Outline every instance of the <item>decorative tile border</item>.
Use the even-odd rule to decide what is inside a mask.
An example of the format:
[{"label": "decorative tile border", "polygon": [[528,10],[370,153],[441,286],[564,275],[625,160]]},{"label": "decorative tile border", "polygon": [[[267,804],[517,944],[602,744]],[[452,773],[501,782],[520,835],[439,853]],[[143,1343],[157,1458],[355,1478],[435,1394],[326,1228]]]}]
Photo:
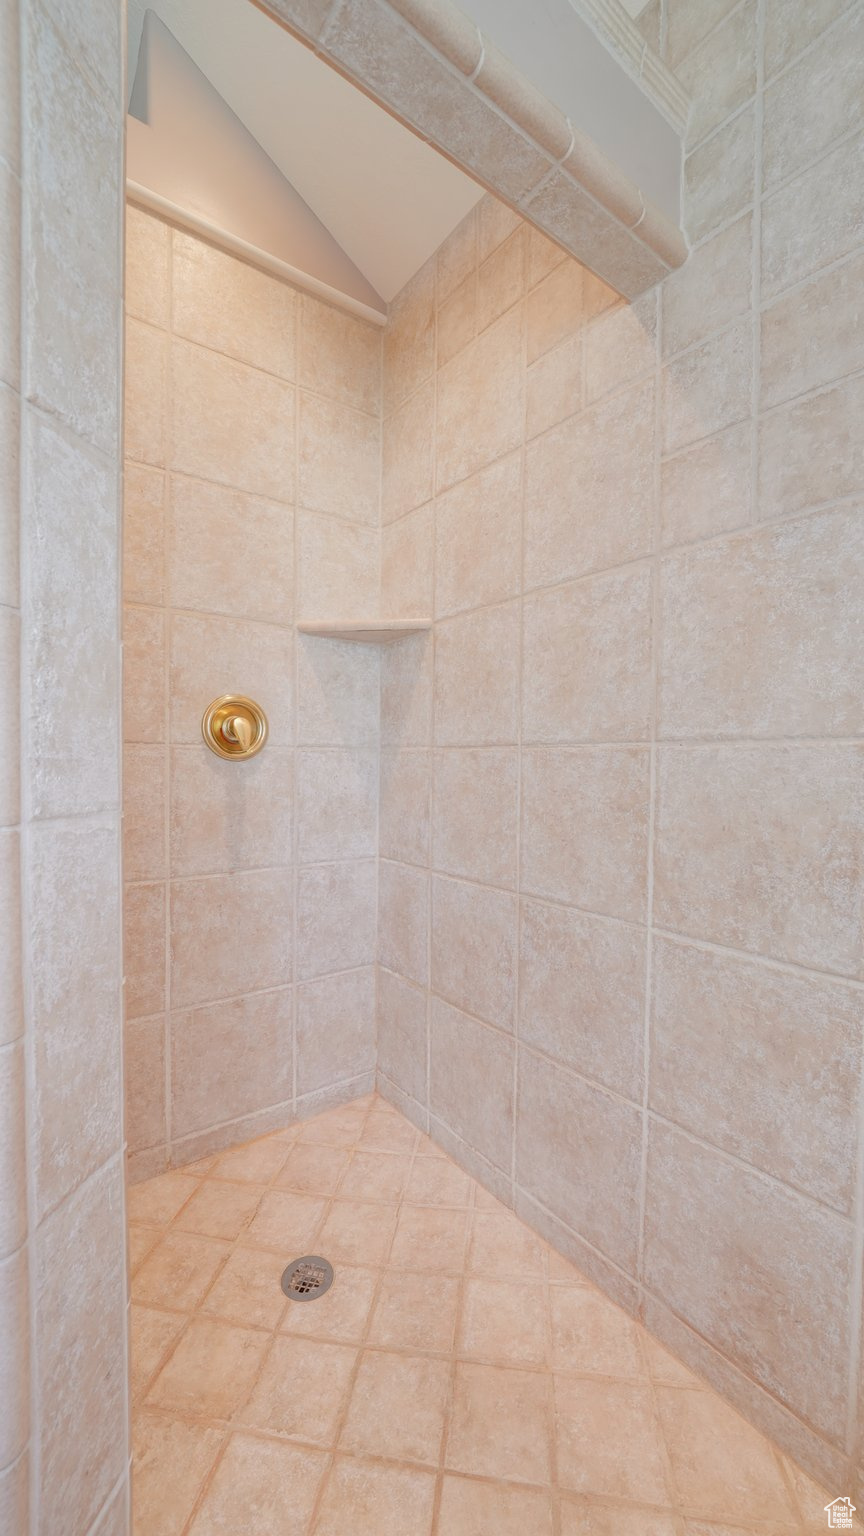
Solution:
[{"label": "decorative tile border", "polygon": [[[449,0],[326,0],[256,0],[266,10],[348,78],[503,201],[512,206],[629,300],[655,285],[686,260],[689,246],[681,229],[643,196],[638,186],[523,75]],[[627,14],[607,0],[579,0],[579,10],[615,51],[626,70],[641,80],[679,131],[686,118],[687,102],[674,77],[653,55]]]}]

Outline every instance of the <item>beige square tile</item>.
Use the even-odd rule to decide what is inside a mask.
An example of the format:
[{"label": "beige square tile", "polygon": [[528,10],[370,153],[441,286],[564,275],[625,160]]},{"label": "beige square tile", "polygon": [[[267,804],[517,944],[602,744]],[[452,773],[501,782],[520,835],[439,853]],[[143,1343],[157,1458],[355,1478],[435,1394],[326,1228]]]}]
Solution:
[{"label": "beige square tile", "polygon": [[127,1211],[129,1222],[163,1226],[169,1223],[199,1186],[198,1180],[180,1172],[170,1172],[132,1187],[127,1194]]},{"label": "beige square tile", "polygon": [[642,1329],[640,1336],[641,1345],[651,1378],[658,1384],[691,1387],[704,1390],[704,1383],[661,1345]]},{"label": "beige square tile", "polygon": [[698,246],[686,263],[669,277],[662,287],[663,325],[663,354],[669,356],[695,344],[749,310],[751,299],[751,279],[753,255],[753,224],[751,215],[747,214]]},{"label": "beige square tile", "polygon": [[477,213],[473,208],[456,227],[439,248],[436,254],[436,287],[437,305],[442,306],[458,286],[475,268],[477,256],[477,243],[476,239]]},{"label": "beige square tile", "polygon": [[165,851],[166,811],[168,802],[166,753],[163,745],[127,745],[123,757],[124,815],[123,822],[123,870],[126,881],[162,880],[168,875]]},{"label": "beige square tile", "polygon": [[688,145],[696,145],[753,95],[756,89],[757,63],[756,7],[752,2],[739,8],[690,52],[677,66],[679,82],[697,103],[688,124]]},{"label": "beige square tile", "polygon": [[223,1435],[220,1430],[166,1415],[145,1411],[136,1417],[134,1440],[133,1536],[174,1536],[189,1518],[199,1493],[221,1447]]},{"label": "beige square tile", "polygon": [[864,269],[864,256],[856,255],[838,269],[816,277],[764,310],[761,321],[761,405],[768,406],[787,400],[852,373],[864,366],[864,345],[858,327],[848,326],[847,319],[860,291]]},{"label": "beige square tile", "polygon": [[289,1148],[281,1142],[262,1139],[230,1150],[222,1154],[212,1166],[211,1177],[261,1185],[267,1184],[285,1163]]},{"label": "beige square tile", "polygon": [[519,214],[491,193],[480,200],[477,209],[477,240],[478,258],[482,262],[505,241],[520,224]]},{"label": "beige square tile", "polygon": [[318,1238],[321,1248],[331,1259],[355,1264],[376,1265],[383,1263],[387,1257],[395,1225],[395,1212],[379,1204],[356,1201],[343,1201],[336,1199],[331,1206]]},{"label": "beige square tile", "polygon": [[229,1243],[202,1236],[171,1230],[137,1270],[132,1286],[133,1300],[181,1311],[192,1311],[201,1301],[230,1251]]},{"label": "beige square tile", "polygon": [[265,1193],[252,1220],[245,1230],[244,1241],[251,1245],[278,1248],[286,1253],[289,1258],[311,1250],[327,1207],[325,1199],[317,1199],[307,1195],[272,1190]]},{"label": "beige square tile", "polygon": [[794,1522],[795,1518],[776,1456],[770,1443],[711,1392],[689,1392],[659,1386],[656,1393],[658,1409],[669,1454],[677,1497],[687,1513],[726,1522],[769,1520]]},{"label": "beige square tile", "polygon": [[767,744],[668,748],[660,752],[655,855],[655,920],[663,927],[782,959],[848,974],[861,974],[860,909],[849,884],[849,859],[855,860],[862,835],[861,758],[857,747]]},{"label": "beige square tile", "polygon": [[785,516],[856,493],[864,481],[864,454],[856,430],[864,405],[864,385],[859,375],[837,387],[763,416],[759,428],[758,505],[761,518]]},{"label": "beige square tile", "polygon": [[534,226],[529,224],[526,226],[527,240],[527,285],[532,288],[542,281],[555,266],[568,258],[563,249]]},{"label": "beige square tile", "polygon": [[162,1311],[141,1305],[133,1304],[130,1310],[130,1390],[133,1401],[137,1400],[148,1384],[185,1325],[185,1318],[177,1313]]},{"label": "beige square tile", "polygon": [[299,510],[296,517],[298,554],[296,601],[298,617],[307,621],[344,620],[346,612],[354,619],[373,618],[379,614],[380,543],[379,530],[352,523],[340,518]]},{"label": "beige square tile", "polygon": [[764,199],[762,219],[762,274],[763,294],[767,296],[800,281],[806,276],[856,251],[859,245],[862,198],[860,183],[854,174],[862,153],[862,138],[860,134],[843,141],[803,174]]},{"label": "beige square tile", "polygon": [[395,1268],[404,1268],[430,1273],[461,1273],[464,1266],[468,1223],[465,1211],[403,1206],[400,1212],[389,1263]]},{"label": "beige square tile", "polygon": [[236,1184],[218,1181],[206,1181],[192,1196],[175,1219],[175,1230],[185,1230],[207,1236],[232,1240],[247,1226],[261,1199],[260,1189],[250,1184]]},{"label": "beige square tile", "polygon": [[292,1148],[275,1182],[277,1189],[298,1192],[319,1197],[327,1197],[333,1194],[338,1187],[340,1179],[348,1166],[349,1156],[347,1151],[334,1146],[300,1143]]},{"label": "beige square tile", "polygon": [[426,633],[404,638],[396,645],[384,647],[381,662],[381,744],[403,747],[428,746],[431,742],[432,716],[433,657],[432,637]]},{"label": "beige square tile", "polygon": [[[859,994],[834,983],[659,939],[655,940],[650,1103],[658,1112],[741,1159],[848,1213],[853,1190],[854,1125],[863,1002]],[[799,1064],[806,1061],[809,1067],[803,1081]]]},{"label": "beige square tile", "polygon": [[274,1254],[253,1249],[236,1248],[199,1308],[203,1313],[242,1326],[272,1329],[277,1325],[287,1304],[280,1286],[281,1276],[286,1266],[284,1254]]},{"label": "beige square tile", "polygon": [[600,1375],[630,1380],[644,1377],[645,1371],[637,1324],[599,1292],[581,1286],[551,1286],[550,1291],[552,1342],[552,1364],[555,1372]]},{"label": "beige square tile", "polygon": [[[645,1277],[648,1288],[665,1301],[674,1295],[675,1314],[709,1344],[826,1435],[844,1412],[842,1365],[846,1358],[849,1318],[846,1286],[851,1262],[851,1239],[846,1222],[837,1214],[798,1195],[668,1126],[650,1121],[645,1224]],[[698,1253],[682,1237],[696,1228],[702,1233]]]},{"label": "beige square tile", "polygon": [[172,465],[179,471],[273,499],[291,502],[294,492],[294,432],[295,394],[292,387],[276,378],[215,352],[175,339],[171,357],[173,402]]},{"label": "beige square tile", "polygon": [[369,1112],[370,1104],[368,1098],[354,1103],[350,1103],[316,1115],[310,1120],[298,1122],[297,1130],[299,1142],[347,1148],[353,1147],[359,1139]]},{"label": "beige square tile", "polygon": [[522,1536],[529,1531],[535,1536],[552,1536],[553,1527],[550,1495],[543,1491],[478,1481],[446,1474],[443,1480],[437,1528],[442,1536],[473,1536],[488,1532],[500,1536]]},{"label": "beige square tile", "polygon": [[151,1406],[211,1419],[229,1419],[242,1405],[251,1389],[269,1344],[268,1334],[198,1317],[193,1319],[171,1358],[148,1393],[147,1402]]},{"label": "beige square tile", "polygon": [[434,325],[435,263],[427,261],[398,294],[390,307],[383,345],[384,410],[387,416],[432,373],[434,365]]},{"label": "beige square tile", "polygon": [[479,1208],[473,1215],[468,1261],[469,1271],[489,1277],[519,1279],[527,1272],[542,1273],[545,1246],[540,1238],[511,1213],[499,1207],[496,1211]]},{"label": "beige square tile", "polygon": [[845,10],[845,0],[804,0],[768,0],[766,8],[765,33],[765,55],[766,71],[769,77],[790,62]]},{"label": "beige square tile", "polygon": [[190,1536],[227,1536],[228,1532],[252,1536],[306,1536],[320,1483],[327,1466],[327,1458],[323,1453],[236,1433],[231,1438],[190,1529]]},{"label": "beige square tile", "polygon": [[426,1085],[427,993],[381,967],[378,970],[378,1068],[403,1092],[417,1100],[425,1101]]},{"label": "beige square tile", "polygon": [[523,753],[522,824],[522,883],[527,892],[575,904],[598,914],[639,922],[643,918],[647,896],[647,861],[649,774],[648,752],[643,748],[592,747],[536,750]]},{"label": "beige square tile", "polygon": [[177,607],[283,624],[292,619],[294,519],[291,506],[197,479],[176,475],[171,477],[171,515],[168,548],[168,578],[171,601]]},{"label": "beige square tile", "polygon": [[[180,1009],[262,989],[279,988],[291,980],[290,918],[293,902],[293,881],[287,869],[265,869],[174,881],[171,888],[172,1005]],[[261,912],[280,912],[282,924],[261,925]]]},{"label": "beige square tile", "polygon": [[292,785],[294,757],[290,750],[274,745],[247,763],[243,797],[236,795],[236,782],[230,771],[237,765],[219,758],[201,743],[194,746],[172,747],[170,765],[170,853],[172,878],[177,878],[288,863],[292,855]]},{"label": "beige square tile", "polygon": [[562,342],[551,351],[544,353],[528,370],[526,378],[526,436],[529,440],[565,420],[581,409],[583,403],[583,332],[579,330]]},{"label": "beige square tile", "polygon": [[665,365],[662,381],[663,415],[663,452],[671,453],[747,417],[751,410],[753,382],[752,324],[749,318],[736,322],[725,331]]},{"label": "beige square tile", "polygon": [[752,480],[752,425],[747,421],[731,427],[664,461],[661,467],[660,528],[662,542],[666,545],[684,543],[742,526],[749,522],[754,491]]},{"label": "beige square tile", "polygon": [[765,188],[790,179],[825,153],[837,139],[843,137],[854,122],[864,83],[861,63],[864,52],[861,13],[853,6],[841,20],[821,34],[815,46],[764,92],[763,181]]},{"label": "beige square tile", "polygon": [[167,495],[167,478],[162,470],[127,461],[124,468],[123,535],[123,594],[125,602],[160,605],[165,601],[165,506]]},{"label": "beige square tile", "polygon": [[373,1150],[407,1154],[415,1149],[417,1138],[416,1128],[385,1100],[379,1098],[374,1101],[363,1126],[360,1142],[363,1150]]},{"label": "beige square tile", "polygon": [[379,867],[378,889],[379,915],[378,950],[380,963],[421,985],[427,981],[428,969],[427,937],[429,892],[429,879],[426,873],[408,866],[381,860]]},{"label": "beige square tile", "polygon": [[298,1337],[277,1336],[273,1344],[260,1377],[240,1417],[243,1423],[271,1434],[296,1437],[327,1446],[333,1443],[354,1366],[356,1351],[346,1346]]},{"label": "beige square tile", "polygon": [[527,598],[524,605],[524,671],[531,683],[523,691],[523,739],[538,742],[644,740],[650,735],[652,634],[652,576],[648,566],[587,580]]},{"label": "beige square tile", "polygon": [[642,1109],[605,1094],[526,1049],[520,1053],[519,1114],[516,1124],[516,1173],[520,1186],[568,1226],[631,1274],[635,1262],[639,1230],[638,1193],[642,1151]]},{"label": "beige square tile", "polygon": [[474,338],[477,332],[477,278],[473,269],[440,307],[437,317],[437,358],[439,367],[450,361]]},{"label": "beige square tile", "polygon": [[515,976],[517,929],[517,905],[515,896],[434,876],[432,883],[431,963],[433,989],[456,1005],[506,1029],[512,1028],[515,997]]},{"label": "beige square tile", "polygon": [[[291,1039],[291,990],[278,990],[235,999],[171,1016],[172,1088],[172,1123],[174,1136],[189,1134],[260,1111],[270,1104],[283,1105],[279,1118],[290,1116],[292,1062]],[[217,1146],[233,1139],[229,1129]]]},{"label": "beige square tile", "polygon": [[382,332],[377,326],[347,313],[340,308],[320,301],[308,294],[301,294],[299,301],[300,337],[299,383],[315,392],[337,399],[373,414],[380,413],[382,378]]},{"label": "beige square tile", "polygon": [[453,1347],[459,1292],[459,1280],[454,1276],[388,1270],[384,1273],[369,1330],[369,1343],[385,1348],[450,1354]]},{"label": "beige square tile", "polygon": [[437,870],[487,883],[512,887],[516,876],[517,809],[517,766],[515,749],[441,749],[435,753],[432,830],[433,865]]},{"label": "beige square tile", "polygon": [[430,1472],[338,1456],[334,1464],[319,1508],[314,1530],[315,1536],[343,1536],[349,1528],[353,1536],[400,1536],[410,1531],[412,1536],[430,1536],[436,1477]]},{"label": "beige square tile", "polygon": [[518,454],[496,463],[438,497],[435,504],[435,573],[436,615],[446,615],[485,604],[493,604],[515,596],[519,589],[521,525],[521,466]]},{"label": "beige square tile", "polygon": [[438,624],[435,639],[434,726],[436,744],[453,746],[494,745],[516,741],[518,733],[519,641],[519,605],[512,603],[460,616]]},{"label": "beige square tile", "polygon": [[152,465],[164,465],[167,461],[167,394],[169,363],[169,339],[166,333],[131,317],[126,323],[125,354],[125,387],[124,452],[129,459]]},{"label": "beige square tile", "polygon": [[557,264],[544,279],[532,288],[526,304],[527,359],[530,365],[543,354],[578,332],[583,324],[583,269],[574,259],[566,259]]},{"label": "beige square tile", "polygon": [[225,688],[255,698],[266,712],[270,728],[269,745],[284,747],[293,745],[292,635],[289,630],[242,619],[176,614],[172,616],[170,691],[171,739],[176,743],[200,745],[202,716],[206,708]]},{"label": "beige square tile", "polygon": [[451,1368],[449,1361],[411,1355],[366,1351],[361,1357],[345,1422],[340,1435],[340,1449],[438,1465],[450,1383]]},{"label": "beige square tile", "polygon": [[411,1163],[410,1155],[387,1152],[366,1151],[361,1148],[355,1151],[338,1188],[340,1199],[356,1198],[366,1201],[378,1201],[387,1205],[394,1205],[400,1201]]},{"label": "beige square tile", "polygon": [[590,402],[653,371],[657,354],[659,297],[665,290],[653,290],[629,304],[618,303],[594,318],[585,334],[585,377],[586,401]]},{"label": "beige square tile", "polygon": [[297,752],[297,789],[298,859],[306,864],[348,858],[373,857],[377,850],[378,755],[376,749],[353,748],[345,751],[303,749]]},{"label": "beige square tile", "polygon": [[124,1030],[125,1114],[125,1127],[128,1150],[133,1151],[152,1148],[165,1140],[165,1055],[164,1018],[159,1016],[151,1019],[128,1019]]},{"label": "beige square tile", "polygon": [[375,960],[377,889],[376,877],[377,867],[374,859],[308,868],[300,872],[297,884],[297,970],[299,979],[304,980],[338,970],[345,970],[373,964]]},{"label": "beige square tile", "polygon": [[431,759],[426,749],[410,749],[398,750],[385,748],[380,752],[379,853],[383,858],[414,863],[425,863],[428,857],[431,772]]},{"label": "beige square tile", "polygon": [[755,108],[751,106],[734,117],[685,159],[683,197],[685,226],[691,240],[700,240],[738,213],[753,201],[755,174]]},{"label": "beige square tile", "polygon": [[460,1358],[511,1366],[545,1366],[547,1362],[547,1330],[546,1297],[543,1288],[528,1292],[523,1282],[469,1276],[466,1280],[457,1341],[457,1353]]},{"label": "beige square tile", "polygon": [[440,370],[438,378],[437,469],[439,487],[444,488],[470,475],[516,447],[521,436],[523,413],[523,384],[521,363],[522,321],[518,307],[500,319]]},{"label": "beige square tile", "polygon": [[167,635],[165,614],[158,610],[125,606],[123,616],[123,664],[124,735],[127,742],[164,742],[167,735],[166,705]]},{"label": "beige square tile", "polygon": [[469,1206],[472,1196],[472,1182],[466,1173],[447,1157],[418,1155],[414,1161],[404,1194],[404,1199],[407,1204],[422,1206],[438,1206],[460,1208]]},{"label": "beige square tile", "polygon": [[522,904],[520,968],[520,1039],[537,1046],[575,1071],[635,1100],[641,1096],[645,993],[645,936],[637,928],[546,903],[525,900]]},{"label": "beige square tile", "polygon": [[173,333],[210,349],[286,379],[294,378],[297,295],[293,287],[182,230],[174,229],[171,280]]},{"label": "beige square tile", "polygon": [[297,647],[297,740],[301,746],[367,746],[378,742],[379,665],[372,648],[328,639],[325,645],[316,637],[299,635]]},{"label": "beige square tile", "polygon": [[652,540],[653,497],[652,476],[648,471],[654,452],[654,384],[649,380],[601,402],[529,443],[526,453],[525,482],[525,589],[557,583],[596,570],[602,570],[649,554]]},{"label": "beige square tile", "polygon": [[309,510],[335,514],[355,522],[377,525],[379,509],[379,481],[381,457],[381,427],[376,418],[346,405],[301,391],[299,397],[298,501]]},{"label": "beige square tile", "polygon": [[431,503],[401,518],[397,523],[383,526],[381,536],[381,612],[392,619],[413,619],[431,615],[433,604],[433,519]]},{"label": "beige square tile", "polygon": [[[620,1530],[622,1521],[626,1520],[628,1536],[679,1536],[680,1522],[674,1514],[639,1508],[633,1505],[607,1505],[565,1496],[561,1500],[561,1536],[613,1536]],[[732,1532],[725,1533],[716,1527],[712,1532],[705,1532],[702,1536],[735,1536]],[[688,1536],[698,1535],[688,1527]]]},{"label": "beige square tile", "polygon": [[508,1481],[512,1480],[546,1484],[550,1476],[550,1380],[543,1374],[526,1370],[515,1371],[488,1365],[461,1363],[456,1366],[453,1406],[444,1461],[448,1469]]},{"label": "beige square tile", "polygon": [[559,1478],[563,1487],[579,1492],[644,1500],[662,1506],[672,1503],[665,1472],[663,1440],[654,1404],[653,1392],[650,1386],[555,1376],[556,1429]]},{"label": "beige square tile", "polygon": [[864,533],[859,512],[842,510],[760,531],[750,532],[666,559],[660,571],[661,622],[659,716],[662,735],[677,737],[716,735],[767,736],[852,736],[861,732],[864,667],[855,623],[854,598],[864,576]]},{"label": "beige square tile", "polygon": [[280,1326],[282,1332],[297,1336],[311,1336],[338,1343],[357,1344],[362,1343],[379,1276],[377,1270],[339,1263],[335,1268],[334,1280],[329,1290],[312,1304],[289,1302]]},{"label": "beige square tile", "polygon": [[524,278],[524,247],[523,228],[518,228],[481,263],[477,276],[477,331],[482,331],[520,300],[523,292]]},{"label": "beige square tile", "polygon": [[[139,1266],[160,1240],[162,1235],[162,1229],[156,1228],[133,1226],[129,1225],[127,1235],[130,1274],[134,1274]],[[132,1188],[128,1188],[127,1193],[127,1207]]]},{"label": "beige square tile", "polygon": [[125,213],[125,306],[127,314],[164,328],[170,327],[170,245],[172,234],[170,227],[152,214],[127,203]]},{"label": "beige square tile", "polygon": [[430,1020],[430,1063],[429,1108],[450,1131],[497,1168],[510,1171],[514,1114],[514,1044],[509,1036],[459,1012],[433,995]]},{"label": "beige square tile", "polygon": [[404,402],[396,412],[385,421],[383,429],[381,478],[381,500],[382,522],[387,524],[429,501],[434,491],[434,388],[431,380]]}]

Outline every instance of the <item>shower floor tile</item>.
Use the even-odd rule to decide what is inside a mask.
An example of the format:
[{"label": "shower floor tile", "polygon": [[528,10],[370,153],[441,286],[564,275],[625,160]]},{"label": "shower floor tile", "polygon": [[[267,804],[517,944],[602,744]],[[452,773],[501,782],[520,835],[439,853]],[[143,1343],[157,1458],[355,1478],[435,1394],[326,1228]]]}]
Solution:
[{"label": "shower floor tile", "polygon": [[[824,1529],[828,1497],[729,1407],[383,1100],[374,1096],[135,1187],[130,1198],[133,1316],[134,1536],[586,1536],[745,1536],[807,1536]],[[316,1302],[290,1302],[279,1289],[282,1269],[305,1252],[322,1254],[335,1265],[334,1285]]]}]

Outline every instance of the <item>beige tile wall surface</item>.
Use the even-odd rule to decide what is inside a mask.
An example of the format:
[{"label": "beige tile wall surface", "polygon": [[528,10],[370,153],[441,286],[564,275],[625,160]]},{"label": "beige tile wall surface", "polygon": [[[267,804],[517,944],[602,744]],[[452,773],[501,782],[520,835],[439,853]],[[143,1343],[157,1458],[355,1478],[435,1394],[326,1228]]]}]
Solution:
[{"label": "beige tile wall surface", "polygon": [[4,727],[0,747],[0,1522],[1,1536],[87,1536],[128,1530],[127,1300],[121,1067],[119,574],[123,155],[122,151],[123,58],[119,8],[93,0],[75,6],[11,0],[0,7],[0,699]]},{"label": "beige tile wall surface", "polygon": [[860,1080],[864,1015],[864,753],[862,749],[861,162],[861,6],[765,0],[661,0],[643,22],[695,97],[685,170],[688,227],[695,247],[685,267],[631,307],[491,199],[480,205],[399,296],[385,336],[382,603],[396,614],[406,599],[435,615],[434,632],[391,647],[382,660],[379,1086],[417,1123],[825,1482],[854,1494],[862,1264]]},{"label": "beige tile wall surface", "polygon": [[[127,212],[127,384],[125,550],[125,818],[127,1130],[131,1175],[142,1177],[368,1087],[374,1070],[379,691],[378,658],[370,649],[294,635],[294,619],[369,618],[378,607],[382,341],[380,329],[341,313],[131,206]],[[201,742],[200,719],[210,700],[231,691],[257,698],[269,716],[270,734],[265,751],[249,762],[220,761]]]}]

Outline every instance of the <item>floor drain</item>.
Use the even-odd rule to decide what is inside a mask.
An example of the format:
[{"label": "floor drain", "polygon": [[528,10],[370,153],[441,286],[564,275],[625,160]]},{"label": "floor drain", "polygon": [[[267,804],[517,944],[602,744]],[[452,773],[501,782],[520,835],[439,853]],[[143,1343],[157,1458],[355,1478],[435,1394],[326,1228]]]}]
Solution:
[{"label": "floor drain", "polygon": [[331,1286],[334,1276],[333,1268],[327,1260],[318,1256],[305,1256],[290,1264],[282,1275],[281,1287],[286,1296],[295,1301],[311,1301],[323,1295]]}]

